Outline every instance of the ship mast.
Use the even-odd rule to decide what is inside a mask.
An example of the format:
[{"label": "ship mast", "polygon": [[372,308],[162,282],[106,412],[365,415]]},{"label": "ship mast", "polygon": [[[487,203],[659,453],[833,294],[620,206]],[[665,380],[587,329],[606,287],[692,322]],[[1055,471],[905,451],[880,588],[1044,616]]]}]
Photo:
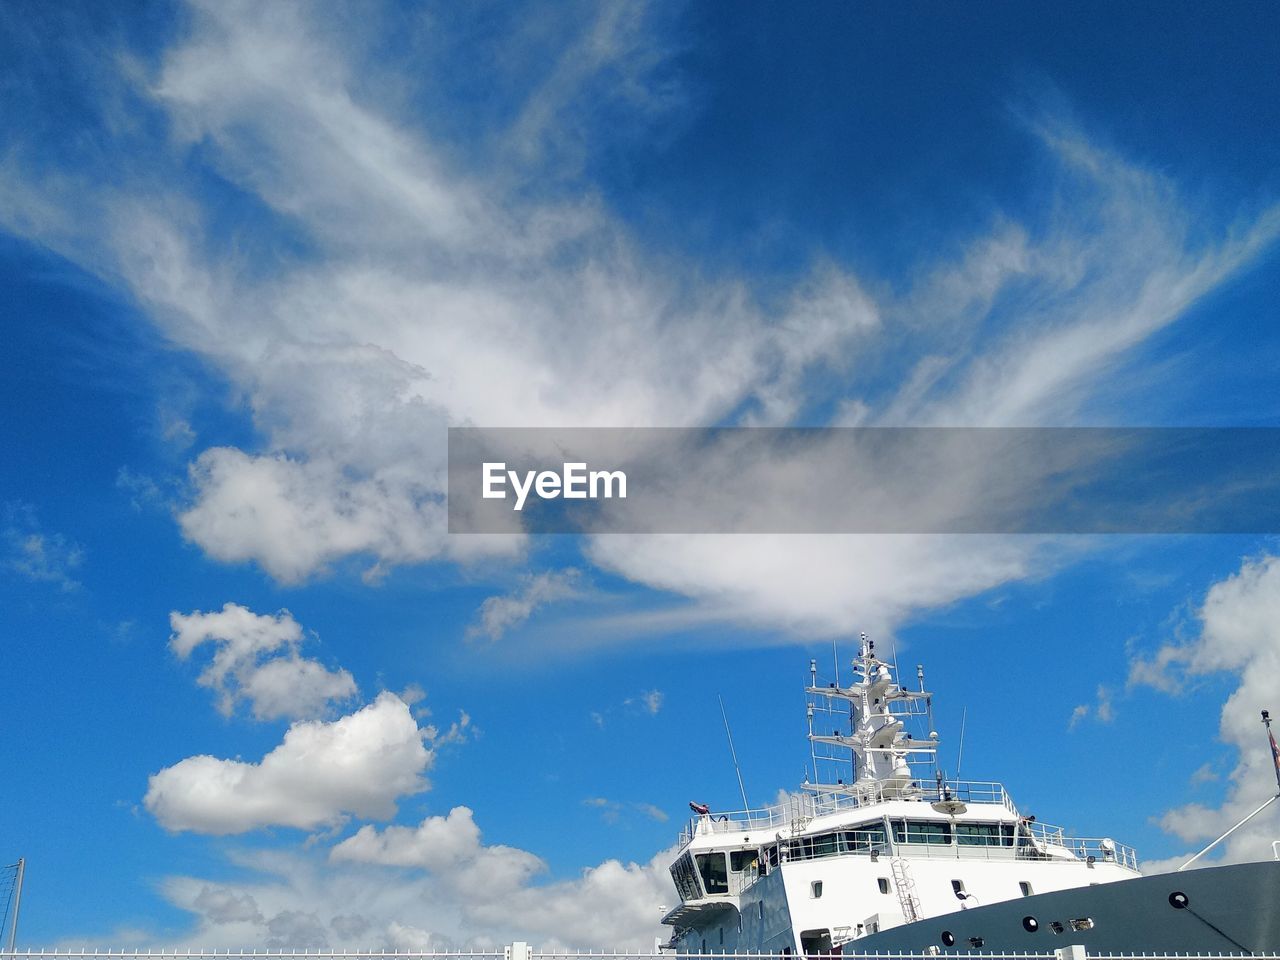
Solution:
[{"label": "ship mast", "polygon": [[[874,642],[862,633],[859,656],[852,661],[854,677],[850,686],[841,686],[836,682],[825,687],[817,686],[816,675],[808,689],[811,744],[850,752],[842,762],[836,755],[816,758],[852,764],[853,773],[849,781],[837,777],[836,783],[807,783],[804,788],[816,792],[877,792],[884,796],[904,796],[919,792],[910,762],[928,762],[936,756],[939,739],[933,727],[931,693],[923,689],[923,669],[917,668],[921,689],[911,691],[896,684],[890,664],[876,657]],[[823,702],[817,711],[826,717],[836,715],[835,704],[849,704],[848,734],[836,729],[829,735],[812,730],[815,703]],[[928,739],[914,739],[906,730],[906,721],[913,717],[926,717],[929,729]]]}]

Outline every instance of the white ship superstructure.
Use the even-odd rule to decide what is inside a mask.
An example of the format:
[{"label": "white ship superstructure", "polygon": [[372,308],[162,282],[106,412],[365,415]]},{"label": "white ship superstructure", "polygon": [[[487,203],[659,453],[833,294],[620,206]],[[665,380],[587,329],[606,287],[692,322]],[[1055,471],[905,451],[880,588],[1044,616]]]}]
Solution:
[{"label": "white ship superstructure", "polygon": [[[1191,907],[1203,902],[1203,875],[1237,869],[1227,867],[1177,874],[1179,888],[1166,892],[1140,876],[1135,850],[1109,838],[1079,839],[1021,812],[1000,783],[945,779],[936,764],[939,739],[932,722],[932,695],[924,689],[923,670],[917,666],[918,689],[904,689],[864,634],[851,683],[820,685],[812,662],[808,707],[813,779],[782,805],[721,813],[696,803],[671,872],[682,902],[663,918],[675,930],[668,947],[682,953],[761,951],[812,955],[878,949],[935,949],[947,953],[969,949],[1036,949],[1039,935],[1132,950],[1148,949],[1132,924],[1114,919],[1116,907],[1137,896],[1130,909],[1149,913],[1148,900],[1161,906],[1148,922],[1204,935],[1181,948],[1262,950],[1262,943],[1245,944]],[[1280,870],[1268,870],[1261,895],[1264,913],[1254,937],[1274,951],[1280,925]],[[1241,893],[1232,904],[1254,901]]]}]

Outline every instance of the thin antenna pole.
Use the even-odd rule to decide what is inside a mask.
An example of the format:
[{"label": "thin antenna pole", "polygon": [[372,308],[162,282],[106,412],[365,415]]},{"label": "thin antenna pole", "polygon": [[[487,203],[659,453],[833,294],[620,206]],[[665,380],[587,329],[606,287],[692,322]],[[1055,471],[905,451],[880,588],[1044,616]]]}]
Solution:
[{"label": "thin antenna pole", "polygon": [[833,654],[834,676],[836,687],[840,688],[840,680],[839,665],[837,643],[835,639],[833,639]]},{"label": "thin antenna pole", "polygon": [[[813,725],[817,695],[810,697],[807,706],[807,719],[814,783],[820,782],[817,764],[816,745],[813,739]],[[810,659],[811,688],[817,689],[816,658]]]},{"label": "thin antenna pole", "polygon": [[962,722],[960,734],[957,760],[956,777],[957,782],[961,779],[961,774],[966,721],[967,721],[967,706],[965,706],[962,712]]},{"label": "thin antenna pole", "polygon": [[816,747],[813,738],[814,704],[811,702],[807,704],[807,720],[813,772],[814,782],[819,782],[817,767]]},{"label": "thin antenna pole", "polygon": [[19,858],[17,865],[17,872],[15,884],[15,891],[14,910],[6,952],[13,953],[15,949],[15,944],[20,908],[25,862],[25,858]]},{"label": "thin antenna pole", "polygon": [[894,669],[894,674],[895,678],[901,678],[898,662],[896,635],[890,633],[890,641],[892,644],[892,649]]},{"label": "thin antenna pole", "polygon": [[720,707],[733,762],[743,802],[743,810],[750,810],[750,805],[747,799],[735,748],[733,742],[730,728],[722,698],[718,693],[717,697]]}]

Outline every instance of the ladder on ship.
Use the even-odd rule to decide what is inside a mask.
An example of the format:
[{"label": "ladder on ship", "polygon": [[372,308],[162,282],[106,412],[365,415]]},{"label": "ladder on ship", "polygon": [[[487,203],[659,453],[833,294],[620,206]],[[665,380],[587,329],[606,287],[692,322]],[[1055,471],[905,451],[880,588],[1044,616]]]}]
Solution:
[{"label": "ladder on ship", "polygon": [[909,923],[917,921],[920,917],[920,903],[916,894],[914,881],[911,875],[909,864],[904,858],[896,857],[891,860],[891,870],[904,918]]}]

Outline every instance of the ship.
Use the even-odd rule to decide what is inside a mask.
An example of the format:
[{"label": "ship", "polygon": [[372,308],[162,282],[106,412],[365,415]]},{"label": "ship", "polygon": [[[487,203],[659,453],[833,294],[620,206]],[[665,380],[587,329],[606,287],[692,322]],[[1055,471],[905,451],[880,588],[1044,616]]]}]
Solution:
[{"label": "ship", "polygon": [[721,813],[695,801],[670,870],[680,902],[662,918],[673,931],[664,948],[678,955],[757,952],[786,956],[1040,952],[1078,945],[1089,953],[1218,953],[1244,955],[1280,952],[1280,860],[1212,866],[1143,876],[1134,848],[1109,837],[1079,838],[1021,811],[1001,783],[946,779],[938,762],[939,737],[933,721],[933,695],[925,689],[923,666],[916,666],[918,689],[899,685],[894,662],[880,658],[864,633],[849,682],[820,682],[813,660],[806,692],[812,777],[774,806]]}]

